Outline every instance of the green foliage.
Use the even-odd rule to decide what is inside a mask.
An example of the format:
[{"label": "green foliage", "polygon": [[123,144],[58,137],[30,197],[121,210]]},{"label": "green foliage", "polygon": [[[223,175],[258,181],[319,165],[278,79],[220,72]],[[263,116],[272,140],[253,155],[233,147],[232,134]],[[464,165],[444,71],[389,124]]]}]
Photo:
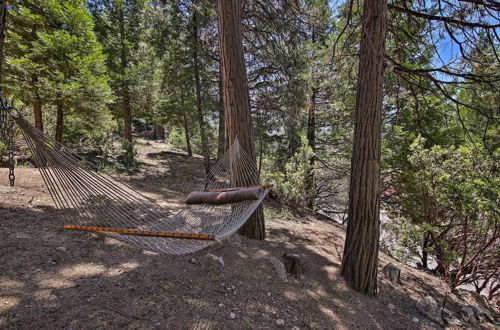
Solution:
[{"label": "green foliage", "polygon": [[100,143],[103,139],[114,127],[113,121],[109,114],[107,105],[112,99],[111,91],[108,85],[107,69],[104,62],[105,58],[93,31],[94,24],[92,18],[88,13],[83,0],[60,1],[44,0],[16,2],[10,7],[5,49],[6,57],[5,74],[2,83],[3,90],[30,107],[38,104],[54,118],[55,106],[60,107],[68,119],[65,124],[64,139],[66,143],[75,143],[86,137],[90,143]]},{"label": "green foliage", "polygon": [[186,143],[185,138],[183,132],[179,129],[172,129],[169,134],[168,136],[168,140],[169,142],[173,147],[185,150],[186,148]]},{"label": "green foliage", "polygon": [[[122,169],[124,170],[130,173],[134,172],[138,170],[138,164],[135,159],[136,155],[136,152],[134,148],[134,142],[131,142],[125,139],[122,139],[122,144],[123,152],[120,158],[121,158],[121,164],[122,164],[124,168]],[[119,166],[118,169],[121,169]]]},{"label": "green foliage", "polygon": [[[451,274],[457,270],[464,272],[481,266],[484,259],[477,256],[478,251],[486,255],[498,247],[500,224],[497,210],[497,206],[500,195],[500,179],[497,172],[495,158],[483,150],[478,149],[472,144],[464,144],[457,147],[426,146],[428,142],[419,135],[410,145],[405,168],[391,175],[391,182],[395,187],[396,193],[386,207],[400,219],[384,227],[398,237],[400,243],[408,252],[422,256],[424,248],[434,257],[438,264],[437,271],[447,278],[451,278],[455,286],[468,280],[463,278],[453,280]],[[425,236],[429,235],[430,241],[428,245],[424,246]],[[474,276],[470,280],[478,280]]]},{"label": "green foliage", "polygon": [[301,205],[305,205],[306,201],[305,199],[307,195],[306,188],[306,183],[305,179],[308,175],[310,170],[310,158],[313,154],[311,149],[308,145],[307,138],[303,135],[300,140],[300,144],[295,154],[282,165],[284,171],[276,171],[277,163],[282,161],[281,159],[266,158],[263,162],[262,177],[264,182],[272,182],[275,186],[283,198],[290,201],[294,201]]}]

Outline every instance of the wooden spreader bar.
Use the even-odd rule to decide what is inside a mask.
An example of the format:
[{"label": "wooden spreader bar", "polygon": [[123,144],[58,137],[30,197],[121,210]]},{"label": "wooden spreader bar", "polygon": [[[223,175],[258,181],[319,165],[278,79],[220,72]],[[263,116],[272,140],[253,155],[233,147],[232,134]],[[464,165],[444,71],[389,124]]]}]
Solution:
[{"label": "wooden spreader bar", "polygon": [[79,226],[73,225],[65,225],[64,228],[71,230],[77,230],[95,232],[111,232],[120,234],[125,235],[153,236],[154,237],[164,237],[184,239],[209,240],[215,240],[215,235],[203,234],[179,233],[164,232],[156,231],[149,231],[130,229],[122,229],[102,227]]}]

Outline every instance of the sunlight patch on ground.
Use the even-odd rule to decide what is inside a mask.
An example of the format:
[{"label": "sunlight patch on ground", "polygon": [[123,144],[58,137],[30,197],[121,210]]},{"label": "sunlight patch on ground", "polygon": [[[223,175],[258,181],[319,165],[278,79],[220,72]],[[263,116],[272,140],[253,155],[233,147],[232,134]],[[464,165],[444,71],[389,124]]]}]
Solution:
[{"label": "sunlight patch on ground", "polygon": [[34,296],[36,300],[54,300],[58,298],[56,296],[52,294],[52,290],[48,289],[45,289],[41,290],[35,291]]},{"label": "sunlight patch on ground", "polygon": [[55,278],[51,275],[47,275],[48,278],[43,279],[38,281],[38,285],[43,288],[55,288],[53,289],[69,288],[75,286],[75,283],[65,278]]},{"label": "sunlight patch on ground", "polygon": [[298,293],[293,291],[284,291],[282,294],[283,296],[292,301],[297,301],[303,297],[300,297]]},{"label": "sunlight patch on ground", "polygon": [[139,267],[139,263],[135,262],[126,262],[128,263],[124,263],[120,264],[118,267],[113,267],[109,268],[106,272],[106,276],[111,277],[117,276],[129,271],[130,271],[138,267]]},{"label": "sunlight patch on ground", "polygon": [[327,266],[323,266],[322,269],[326,272],[328,280],[333,281],[337,279],[337,274],[339,271],[338,267],[336,266],[329,265]]},{"label": "sunlight patch on ground", "polygon": [[123,242],[116,239],[114,239],[110,237],[105,237],[104,242],[105,244],[115,246],[123,247],[128,246],[127,244]]},{"label": "sunlight patch on ground", "polygon": [[103,274],[106,270],[106,266],[98,265],[90,263],[82,263],[69,267],[67,267],[59,271],[59,274],[66,277],[88,277]]},{"label": "sunlight patch on ground", "polygon": [[16,297],[12,296],[0,296],[0,312],[3,312],[13,307],[18,305],[20,303],[20,299]]},{"label": "sunlight patch on ground", "polygon": [[332,324],[337,324],[335,328],[338,329],[346,329],[338,324],[342,322],[341,321],[340,318],[329,308],[321,304],[319,304],[318,308],[320,312],[322,312],[328,319],[332,321]]},{"label": "sunlight patch on ground", "polygon": [[241,251],[238,251],[237,254],[240,258],[245,259],[249,258],[248,257],[248,254],[245,253]]},{"label": "sunlight patch on ground", "polygon": [[10,279],[6,277],[0,277],[0,290],[5,290],[20,289],[24,287],[25,285],[23,282],[15,280]]},{"label": "sunlight patch on ground", "polygon": [[202,318],[197,320],[191,325],[190,329],[201,330],[209,329],[213,329],[217,328],[217,324],[213,321],[207,318]]}]

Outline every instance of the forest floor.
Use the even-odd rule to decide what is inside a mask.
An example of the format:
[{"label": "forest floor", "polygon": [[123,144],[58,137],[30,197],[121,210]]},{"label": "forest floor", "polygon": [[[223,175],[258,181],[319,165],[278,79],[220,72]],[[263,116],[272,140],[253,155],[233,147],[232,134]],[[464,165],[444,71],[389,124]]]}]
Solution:
[{"label": "forest floor", "polygon": [[[0,328],[48,329],[77,328],[108,329],[121,328],[144,329],[274,329],[278,319],[283,320],[285,329],[430,329],[442,327],[417,312],[417,301],[428,295],[434,297],[440,305],[446,300],[446,308],[457,311],[463,303],[436,277],[405,265],[380,252],[380,268],[391,262],[402,270],[401,284],[395,284],[379,274],[379,295],[375,298],[369,298],[350,289],[339,274],[345,232],[341,226],[312,216],[300,217],[284,211],[274,201],[266,201],[267,240],[259,241],[243,238],[220,243],[191,255],[179,256],[162,255],[141,250],[110,238],[95,234],[67,231],[62,226],[71,222],[64,213],[56,209],[37,170],[32,168],[16,169],[16,187],[10,188],[7,183],[7,169],[1,168],[0,174]],[[170,208],[181,208],[184,195],[204,177],[201,158],[189,158],[161,143],[139,140],[138,159],[141,163],[141,171],[126,179],[131,185]],[[281,259],[284,253],[298,255],[303,263],[303,275],[297,280],[289,275],[287,283],[280,280],[269,260],[270,255]],[[493,324],[483,323],[482,328],[494,328]],[[217,261],[221,256],[225,265]]]}]

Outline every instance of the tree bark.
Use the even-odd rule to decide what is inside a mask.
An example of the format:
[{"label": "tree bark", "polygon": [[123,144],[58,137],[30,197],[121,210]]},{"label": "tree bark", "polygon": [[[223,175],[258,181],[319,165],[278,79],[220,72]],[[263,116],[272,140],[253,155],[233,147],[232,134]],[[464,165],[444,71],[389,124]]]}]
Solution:
[{"label": "tree bark", "polygon": [[217,158],[220,159],[223,155],[226,150],[225,119],[224,112],[223,93],[222,70],[219,73],[219,111],[218,116],[219,114],[218,133],[218,147]]},{"label": "tree bark", "polygon": [[35,123],[35,127],[38,129],[43,132],[44,128],[43,126],[42,109],[42,104],[39,98],[37,96],[36,98],[33,107]]},{"label": "tree bark", "polygon": [[[126,69],[128,66],[127,52],[125,42],[125,26],[124,9],[122,6],[120,9],[120,55],[122,80],[122,107],[124,122],[124,137],[128,142],[132,143],[132,116],[129,87],[126,76]],[[130,149],[131,143],[129,147]]]},{"label": "tree bark", "polygon": [[57,105],[56,125],[55,140],[60,143],[62,143],[63,123],[64,117],[63,108],[64,107],[60,104]]},{"label": "tree bark", "polygon": [[3,61],[4,57],[3,53],[5,36],[6,23],[7,9],[7,5],[6,1],[0,1],[0,82],[2,81],[3,73]]},{"label": "tree bark", "polygon": [[192,17],[193,31],[193,70],[195,81],[196,95],[197,111],[200,133],[204,163],[205,172],[208,174],[210,171],[210,152],[208,143],[208,139],[206,131],[206,126],[202,106],[201,84],[200,80],[199,67],[199,57],[198,53],[199,49],[198,23],[197,16],[195,9],[193,9]]},{"label": "tree bark", "polygon": [[379,190],[381,143],[381,119],[383,92],[384,53],[387,9],[387,0],[365,0],[362,21],[362,31],[359,62],[354,135],[349,198],[348,223],[341,272],[350,286],[356,290],[370,296],[375,296],[377,292],[378,249],[380,225],[379,216],[380,199]]},{"label": "tree bark", "polygon": [[181,91],[181,103],[183,107],[183,124],[185,136],[186,144],[186,146],[188,157],[192,157],[192,151],[190,139],[189,129],[188,125],[186,109],[184,105],[184,95]]},{"label": "tree bark", "polygon": [[[241,18],[241,0],[218,0],[218,23],[220,43],[220,52],[223,87],[223,94],[225,118],[228,146],[232,145],[237,138],[241,146],[250,155],[255,165],[255,154],[251,118],[249,91],[243,52]],[[265,239],[265,224],[262,206],[260,206],[240,230],[239,233],[248,237],[256,239]],[[242,176],[242,170],[235,162],[231,162],[231,184],[238,186],[238,178]],[[258,174],[255,166],[254,172],[249,175],[254,184],[258,184]]]},{"label": "tree bark", "polygon": [[430,234],[426,232],[424,235],[425,236],[422,249],[422,257],[421,255],[422,266],[424,269],[428,269],[428,249],[430,242],[429,235]]},{"label": "tree bark", "polygon": [[156,140],[164,140],[165,138],[165,130],[163,126],[157,123],[154,123],[153,126],[153,138]]},{"label": "tree bark", "polygon": [[[308,118],[307,135],[308,145],[314,153],[315,152],[316,148],[316,134],[315,136],[316,128],[316,89],[312,88],[310,98],[308,104]],[[309,165],[310,165],[306,180],[307,204],[309,208],[313,209],[316,192],[316,185],[314,173],[315,159],[315,155],[313,154],[309,160]]]}]

